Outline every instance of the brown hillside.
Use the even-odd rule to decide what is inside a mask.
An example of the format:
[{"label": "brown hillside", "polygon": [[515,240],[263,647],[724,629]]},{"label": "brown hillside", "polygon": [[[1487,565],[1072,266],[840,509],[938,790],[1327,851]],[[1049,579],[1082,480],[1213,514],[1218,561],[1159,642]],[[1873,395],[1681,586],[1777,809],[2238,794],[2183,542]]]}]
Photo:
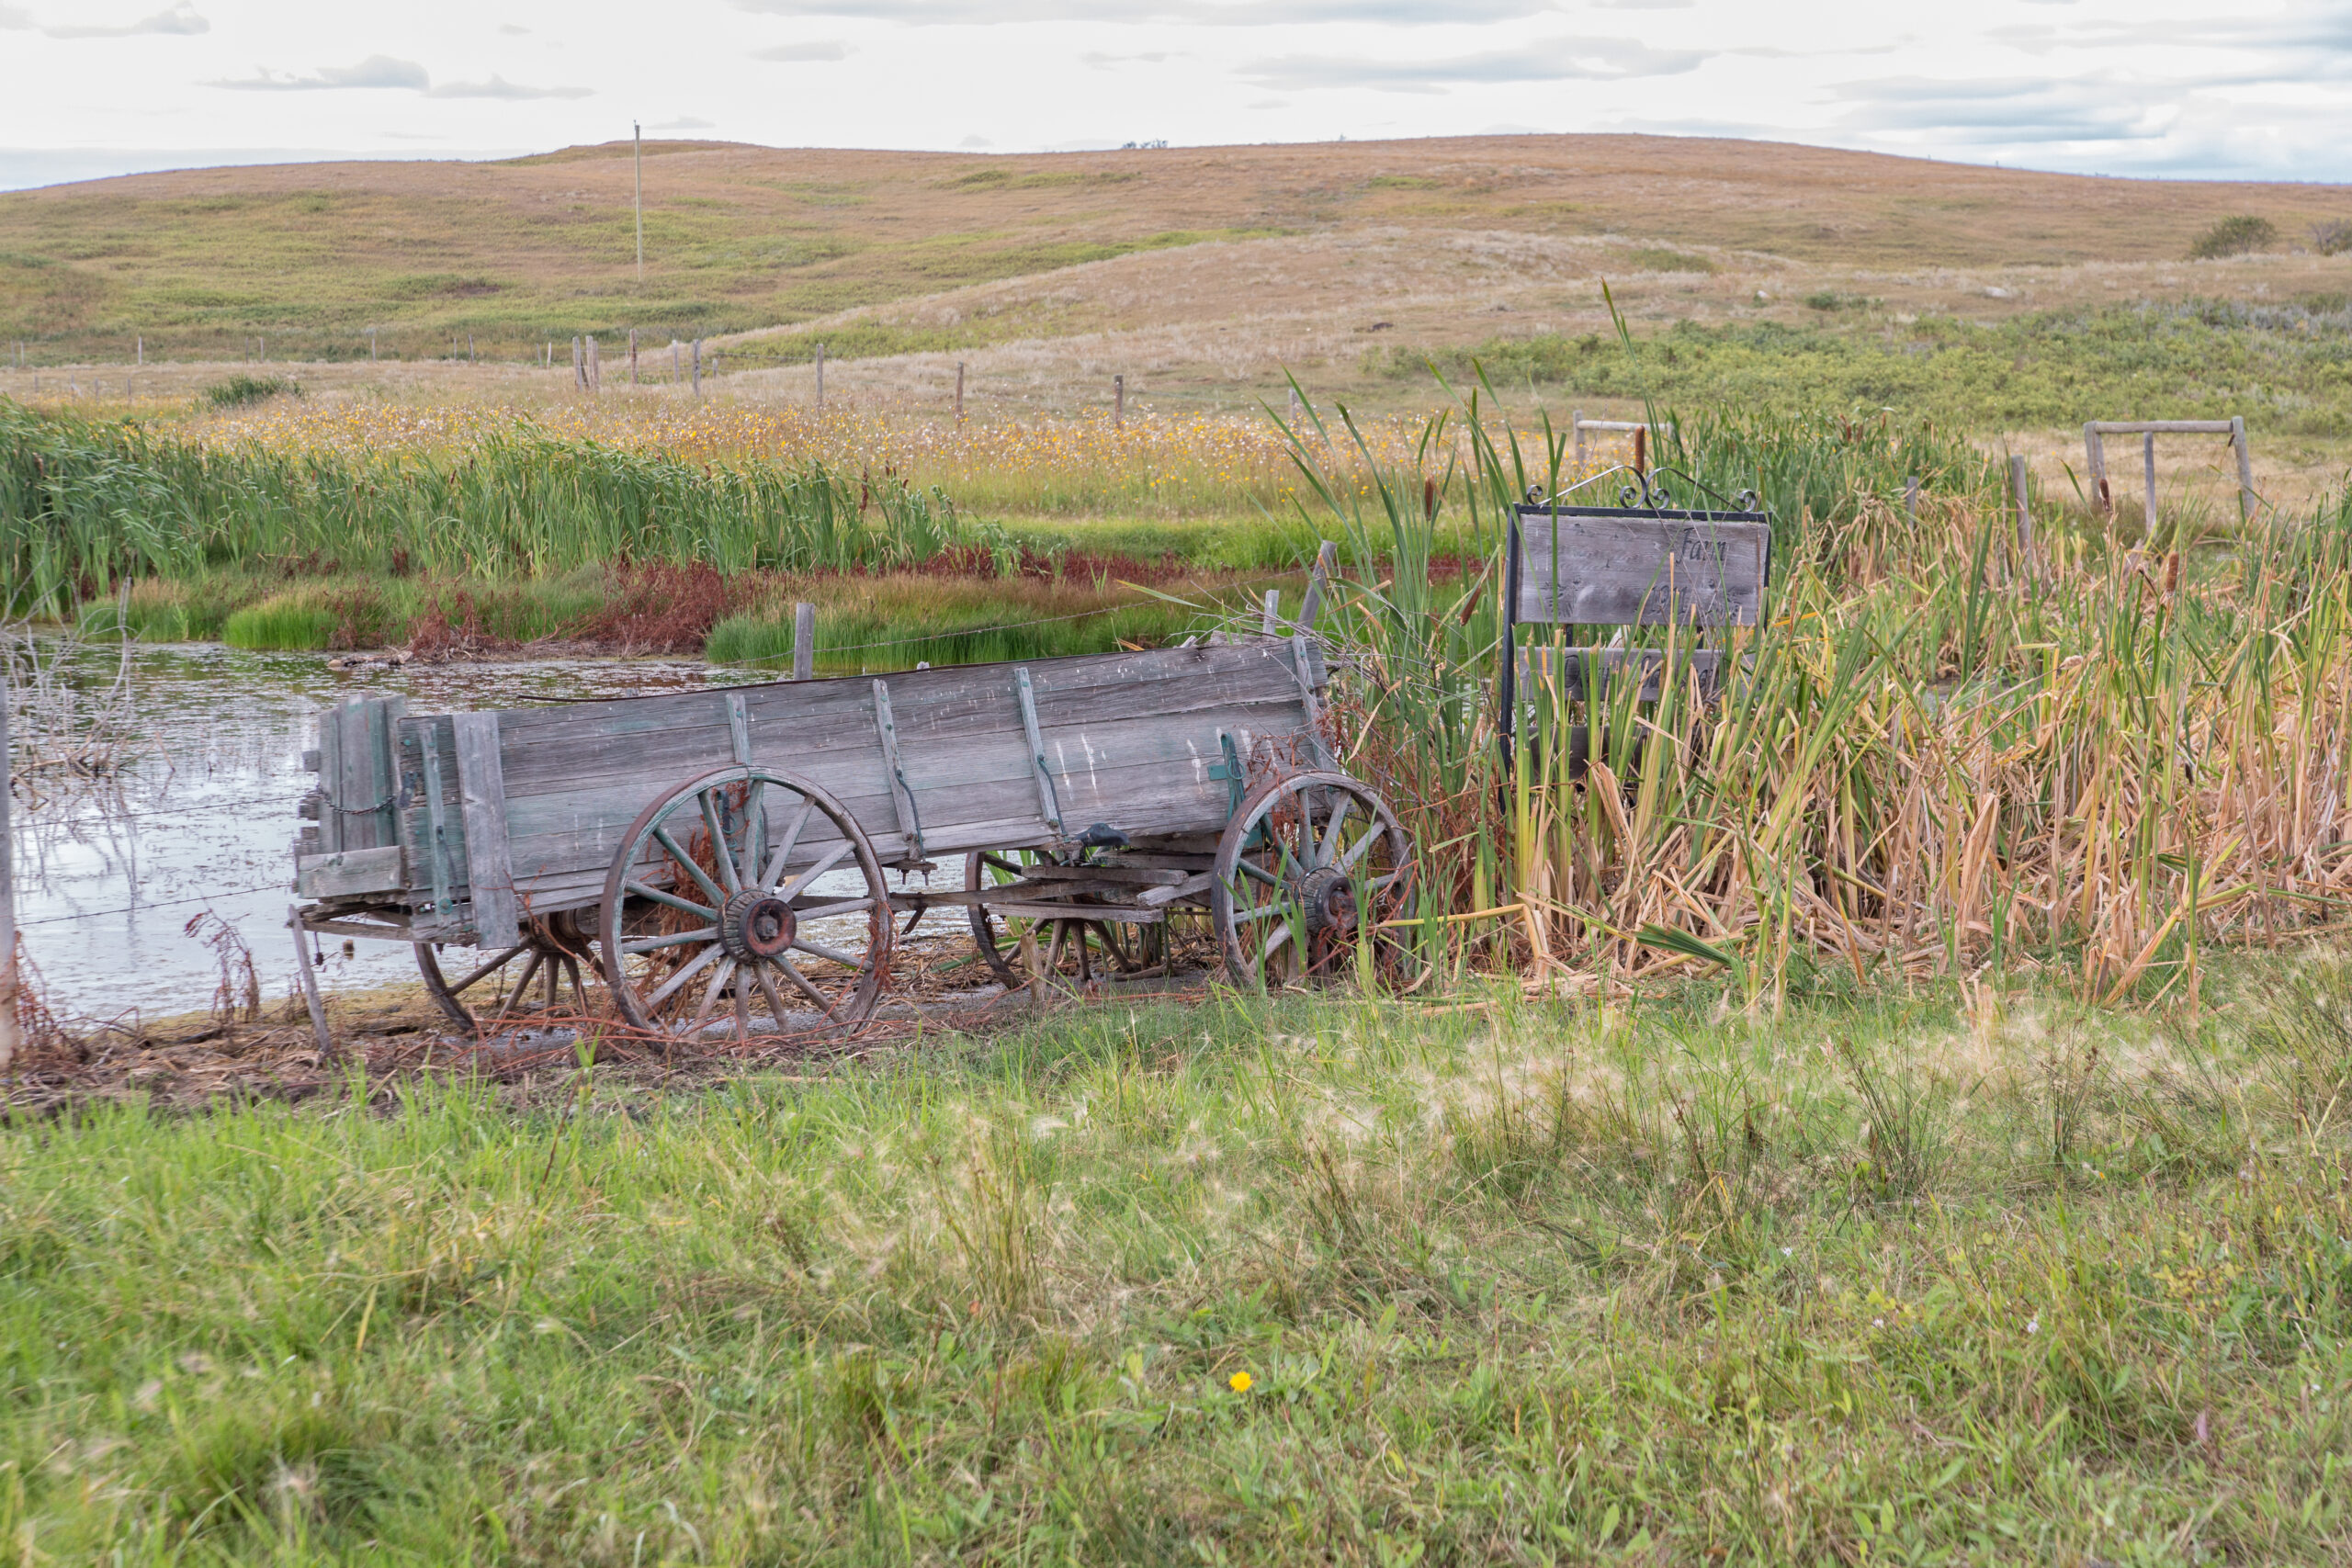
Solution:
[{"label": "brown hillside", "polygon": [[232,357],[252,335],[270,336],[272,355],[364,357],[370,326],[388,353],[444,355],[471,334],[484,357],[517,357],[579,331],[713,336],[1207,241],[1430,231],[1635,237],[1657,243],[1764,254],[1815,267],[2026,266],[2177,259],[2216,218],[2245,212],[2269,218],[2292,243],[2315,220],[2352,212],[2342,187],[2218,182],[2153,182],[2038,174],[1761,142],[1629,136],[1514,136],[1013,156],[773,149],[703,141],[648,146],[645,278],[635,277],[628,147],[623,142],[492,164],[368,162],[183,171],[0,195],[0,333],[42,361],[127,358],[133,335],[145,336],[151,356]]}]

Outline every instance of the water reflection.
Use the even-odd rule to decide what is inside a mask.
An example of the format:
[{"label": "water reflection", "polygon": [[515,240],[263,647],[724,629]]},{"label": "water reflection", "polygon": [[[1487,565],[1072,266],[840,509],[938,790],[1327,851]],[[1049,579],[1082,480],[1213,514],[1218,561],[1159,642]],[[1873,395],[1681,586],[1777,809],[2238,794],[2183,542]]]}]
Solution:
[{"label": "water reflection", "polygon": [[[64,795],[15,813],[18,917],[28,956],[40,973],[51,1006],[74,1016],[106,1018],[136,1010],[149,1017],[205,1006],[219,975],[212,954],[184,928],[207,910],[233,925],[254,949],[270,1001],[287,995],[293,983],[293,949],[285,927],[300,799],[316,780],[300,765],[320,710],[356,694],[404,694],[412,713],[517,706],[562,698],[605,698],[694,690],[771,678],[682,660],[548,660],[425,666],[350,672],[328,670],[323,655],[252,653],[208,644],[140,647],[132,653],[138,750],[110,786]],[[338,988],[413,981],[417,971],[404,944],[325,942],[322,983]],[[118,649],[83,650],[74,678],[101,683],[114,678]]]}]

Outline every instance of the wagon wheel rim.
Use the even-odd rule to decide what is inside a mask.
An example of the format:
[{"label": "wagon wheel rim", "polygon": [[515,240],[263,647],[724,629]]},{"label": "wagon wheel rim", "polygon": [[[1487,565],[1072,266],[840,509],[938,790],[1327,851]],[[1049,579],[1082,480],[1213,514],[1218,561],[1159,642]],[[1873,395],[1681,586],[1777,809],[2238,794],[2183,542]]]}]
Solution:
[{"label": "wagon wheel rim", "polygon": [[755,1040],[818,1038],[853,1029],[870,1016],[888,973],[893,926],[883,873],[869,840],[847,809],[827,791],[787,774],[736,765],[676,786],[649,805],[626,834],[608,872],[599,925],[606,979],[618,1010],[630,1025],[669,1044],[718,1038],[741,1046]]},{"label": "wagon wheel rim", "polygon": [[1374,971],[1390,989],[1410,990],[1427,977],[1428,967],[1384,927],[1403,914],[1414,871],[1410,842],[1385,801],[1367,786],[1341,773],[1317,771],[1268,782],[1244,799],[1219,841],[1211,890],[1211,914],[1229,976],[1246,989],[1261,989],[1275,984],[1331,984],[1357,977],[1366,940]]},{"label": "wagon wheel rim", "polygon": [[[1048,918],[996,916],[978,904],[968,907],[969,923],[978,951],[1000,980],[1012,988],[1026,985],[1028,978],[1019,966],[1019,938],[1026,931],[1039,944],[1042,965],[1051,975],[1068,974],[1081,980],[1091,977],[1099,952],[1117,974],[1127,974],[1144,966],[1142,941],[1124,922],[1089,917],[1088,908],[1100,907],[1099,899],[1072,899],[1070,917]],[[1085,852],[1036,850],[975,851],[967,855],[965,886],[969,893],[1019,879],[1027,864],[1077,864]]]},{"label": "wagon wheel rim", "polygon": [[[466,964],[445,970],[432,943],[418,942],[413,951],[428,998],[457,1030],[476,1035],[551,1014],[586,1016],[599,1010],[586,986],[595,957],[590,940],[567,911],[525,921],[518,942],[502,950],[471,955]],[[573,1007],[566,1009],[562,997],[568,987]]]}]

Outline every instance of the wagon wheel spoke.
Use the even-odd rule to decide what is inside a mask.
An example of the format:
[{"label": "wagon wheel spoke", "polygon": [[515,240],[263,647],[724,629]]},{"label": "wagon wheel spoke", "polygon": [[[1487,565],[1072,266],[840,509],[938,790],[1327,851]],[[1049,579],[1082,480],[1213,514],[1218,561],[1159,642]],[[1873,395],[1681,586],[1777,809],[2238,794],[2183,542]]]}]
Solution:
[{"label": "wagon wheel spoke", "polygon": [[1366,832],[1335,863],[1341,872],[1352,872],[1374,844],[1387,837],[1386,825],[1375,819]]},{"label": "wagon wheel spoke", "polygon": [[645,998],[645,1006],[649,1013],[655,1012],[694,976],[721,956],[724,951],[718,942],[712,942],[700,954],[671,975],[661,986]]},{"label": "wagon wheel spoke", "polygon": [[835,1016],[836,1002],[820,992],[788,958],[780,955],[775,962],[794,986],[812,1001],[829,1021]]},{"label": "wagon wheel spoke", "polygon": [[804,799],[801,809],[789,825],[781,842],[773,852],[760,881],[762,886],[772,887],[776,886],[808,819],[817,808],[814,800]]},{"label": "wagon wheel spoke", "polygon": [[1313,863],[1317,867],[1332,863],[1332,855],[1340,841],[1344,823],[1354,803],[1352,797],[1341,794],[1332,809],[1320,840],[1316,848]]},{"label": "wagon wheel spoke", "polygon": [[1026,873],[1023,868],[995,854],[983,852],[979,857],[984,865],[1001,874],[1004,881],[1017,881]]},{"label": "wagon wheel spoke", "polygon": [[516,956],[527,951],[527,944],[518,944],[505,950],[483,963],[455,983],[446,986],[446,990],[453,996],[461,993],[510,962]]},{"label": "wagon wheel spoke", "polygon": [[729,897],[741,890],[741,884],[737,873],[732,850],[721,823],[719,785],[701,791],[698,796],[700,815],[710,841],[712,857],[717,862]]},{"label": "wagon wheel spoke", "polygon": [[1272,932],[1264,942],[1260,951],[1259,961],[1261,965],[1271,961],[1278,951],[1290,942],[1293,932],[1291,923],[1286,919],[1277,923]]},{"label": "wagon wheel spoke", "polygon": [[765,784],[755,777],[749,784],[743,812],[742,840],[737,863],[739,887],[752,886],[759,864],[760,840],[763,831]]},{"label": "wagon wheel spoke", "polygon": [[797,896],[850,854],[854,846],[844,840],[840,845],[786,884],[775,888],[777,896],[788,900]]},{"label": "wagon wheel spoke", "polygon": [[791,944],[793,950],[806,953],[843,965],[854,970],[863,968],[865,961],[860,957],[808,939],[797,938]]},{"label": "wagon wheel spoke", "polygon": [[714,912],[727,902],[728,895],[696,862],[684,852],[671,836],[666,827],[657,826],[652,830],[653,839],[709,897]]},{"label": "wagon wheel spoke", "polygon": [[685,932],[629,941],[622,943],[621,953],[632,955],[697,942],[716,942],[719,934],[716,924]]},{"label": "wagon wheel spoke", "polygon": [[875,907],[876,900],[871,896],[832,903],[796,910],[797,916],[803,920],[831,918],[869,910]]},{"label": "wagon wheel spoke", "polygon": [[683,1032],[690,1039],[699,1036],[715,1010],[718,1002],[736,967],[735,960],[723,958],[711,976],[697,1010]]},{"label": "wagon wheel spoke", "polygon": [[[732,991],[734,1021],[738,1044],[747,1043],[751,1037],[751,1021],[749,990],[743,982],[742,973],[740,969],[735,977]],[[745,967],[757,967],[753,964]]]},{"label": "wagon wheel spoke", "polygon": [[634,879],[628,879],[624,882],[624,889],[632,896],[644,898],[679,911],[708,920],[716,920],[719,912],[718,908],[679,897],[673,893],[654,887]]},{"label": "wagon wheel spoke", "polygon": [[750,966],[757,985],[771,1011],[771,1019],[779,1031],[786,1027],[787,1011],[769,973],[769,965],[763,962]]},{"label": "wagon wheel spoke", "polygon": [[580,1010],[583,1014],[587,1012],[589,1006],[582,965],[578,958],[567,953],[562,960]]},{"label": "wagon wheel spoke", "polygon": [[492,1023],[503,1023],[516,1004],[526,994],[533,978],[542,966],[543,955],[534,948],[523,972],[512,991],[506,996],[494,1017]]},{"label": "wagon wheel spoke", "polygon": [[1278,888],[1281,885],[1281,878],[1246,859],[1238,862],[1238,870],[1244,874],[1267,886]]}]

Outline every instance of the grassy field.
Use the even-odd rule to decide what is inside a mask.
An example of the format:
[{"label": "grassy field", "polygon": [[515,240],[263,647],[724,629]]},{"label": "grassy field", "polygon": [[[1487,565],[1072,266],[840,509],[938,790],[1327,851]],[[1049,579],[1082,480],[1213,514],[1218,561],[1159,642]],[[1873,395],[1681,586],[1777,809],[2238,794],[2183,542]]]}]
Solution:
[{"label": "grassy field", "polygon": [[2352,1191],[2342,1111],[2352,1080],[2341,965],[2279,958],[2218,968],[2201,1016],[2103,1014],[2018,974],[1860,998],[1828,990],[1753,1017],[1705,985],[1568,1007],[1474,987],[1442,1006],[1232,998],[1077,1009],[998,1033],[697,1083],[605,1069],[542,1072],[527,1089],[416,1082],[181,1119],[110,1107],[0,1134],[0,1535],[25,1562],[2337,1562],[2352,1551]]},{"label": "grassy field", "polygon": [[[222,1100],[188,1116],[96,1092],[0,1133],[0,1539],[23,1561],[1336,1562],[2344,1562],[2352,1277],[2352,967],[2305,942],[2352,911],[2352,502],[2328,473],[2352,417],[2334,256],[2167,260],[2257,194],[2282,228],[2326,213],[2334,192],[2089,182],[1705,142],[1519,139],[1361,148],[982,161],[829,153],[834,186],[775,184],[752,149],[666,152],[709,188],[713,288],[745,214],[822,209],[826,233],[926,214],[939,243],[793,256],[709,321],[775,322],[855,278],[857,312],[724,344],[740,361],[698,404],[670,387],[577,397],[525,370],[301,366],[302,394],[199,402],[227,366],[164,369],[139,397],[0,401],[0,560],[14,610],[254,646],[495,651],[542,639],[779,661],[797,599],[819,601],[823,668],[884,668],[1169,642],[1250,607],[1330,538],[1334,748],[1396,806],[1423,852],[1397,934],[1437,970],[1417,1001],[1359,976],[1323,991],[1092,1001],[820,1059],[563,1064],[502,1084],[394,1075],[293,1105]],[[1669,665],[1657,696],[1533,679],[1500,724],[1495,566],[1509,503],[1579,478],[1558,412],[1656,411],[1655,475],[1680,501],[1758,491],[1776,524],[1769,615],[1709,636],[1734,675],[1710,694],[1687,675],[1688,630],[1636,630]],[[2199,448],[2167,451],[2163,509],[2091,514],[2058,458],[2066,425],[2127,412],[2252,413],[2262,501],[2242,520]],[[1372,399],[1359,422],[1318,381],[1291,427],[1209,409],[1057,417],[1053,400],[1151,346],[1237,402],[1296,348]],[[515,228],[589,243],[622,164],[607,150],[464,174]],[[538,327],[567,254],[494,288],[419,296],[403,331]],[[0,198],[0,227],[114,223],[124,193],[270,189],[279,170]],[[341,209],[287,192],[283,229],[230,200],[255,274]],[[813,408],[808,334],[859,322],[867,382]],[[941,372],[986,359],[986,417],[945,416]],[[2005,495],[2005,446],[2034,455],[2030,546]],[[405,212],[413,171],[370,166],[380,223]],[[1031,208],[1019,245],[954,229]],[[1039,274],[1080,237],[1131,254]],[[1191,247],[1161,241],[1223,228],[1298,231]],[[1657,227],[1620,236],[1596,181]]]}]

